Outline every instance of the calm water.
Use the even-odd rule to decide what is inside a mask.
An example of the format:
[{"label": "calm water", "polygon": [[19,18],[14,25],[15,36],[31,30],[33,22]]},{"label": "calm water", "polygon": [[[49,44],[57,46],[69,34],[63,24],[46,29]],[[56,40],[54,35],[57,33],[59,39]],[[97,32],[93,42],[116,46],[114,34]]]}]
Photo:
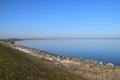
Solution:
[{"label": "calm water", "polygon": [[70,56],[74,57],[79,58],[91,59],[105,62],[106,63],[110,62],[111,63],[115,64],[116,65],[120,65],[120,39],[65,39],[61,40],[33,40],[19,41],[15,43],[21,45],[28,47],[35,48],[37,49],[46,51],[54,53],[58,55]]}]

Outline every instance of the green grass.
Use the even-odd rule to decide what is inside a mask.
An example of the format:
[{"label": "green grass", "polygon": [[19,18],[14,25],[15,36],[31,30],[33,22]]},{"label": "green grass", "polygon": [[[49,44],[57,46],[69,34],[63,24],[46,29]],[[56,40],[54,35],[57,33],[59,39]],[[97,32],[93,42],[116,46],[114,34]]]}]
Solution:
[{"label": "green grass", "polygon": [[0,80],[86,80],[80,76],[74,75],[76,74],[71,73],[64,69],[60,67],[58,67],[54,65],[53,64],[53,63],[44,59],[42,59],[42,60],[38,58],[31,55],[26,54],[22,52],[11,48],[2,44],[0,44]]}]

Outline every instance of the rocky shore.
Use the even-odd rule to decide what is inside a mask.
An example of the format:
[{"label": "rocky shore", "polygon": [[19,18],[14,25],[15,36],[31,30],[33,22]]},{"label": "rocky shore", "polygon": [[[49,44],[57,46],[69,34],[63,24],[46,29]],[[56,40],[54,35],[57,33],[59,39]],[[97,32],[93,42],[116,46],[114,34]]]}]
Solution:
[{"label": "rocky shore", "polygon": [[81,75],[89,80],[120,80],[120,68],[119,66],[115,66],[111,63],[108,63],[106,64],[100,61],[101,62],[94,60],[88,60],[80,58],[78,59],[79,58],[75,58],[67,56],[61,56],[55,55],[55,54],[40,50],[35,49],[22,46],[13,44],[6,43],[1,41],[1,43],[9,46],[20,51],[22,51],[28,54],[32,54],[31,55],[39,57],[39,58],[48,60],[53,61],[55,65],[59,65],[64,66],[64,68],[73,73],[78,74],[76,75]]}]

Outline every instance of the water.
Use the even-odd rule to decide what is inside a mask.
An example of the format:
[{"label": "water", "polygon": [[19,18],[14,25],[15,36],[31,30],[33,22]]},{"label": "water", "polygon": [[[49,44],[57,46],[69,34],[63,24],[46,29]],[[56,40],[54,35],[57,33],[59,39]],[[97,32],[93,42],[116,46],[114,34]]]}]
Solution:
[{"label": "water", "polygon": [[120,39],[62,39],[58,40],[31,40],[19,41],[15,43],[21,45],[28,47],[35,48],[37,49],[46,51],[59,55],[69,56],[78,58],[82,58],[95,60],[102,61],[106,63],[112,63],[116,65],[119,65],[120,67]]}]

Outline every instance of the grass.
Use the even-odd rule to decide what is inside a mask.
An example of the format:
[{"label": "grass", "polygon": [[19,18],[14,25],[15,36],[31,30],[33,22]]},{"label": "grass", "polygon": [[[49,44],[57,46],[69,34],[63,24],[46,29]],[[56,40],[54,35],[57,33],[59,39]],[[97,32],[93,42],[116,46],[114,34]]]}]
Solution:
[{"label": "grass", "polygon": [[11,47],[1,44],[0,45],[0,80],[86,80],[80,76],[74,74],[69,72],[66,70],[60,67],[55,66],[53,63],[44,59],[40,59],[34,56],[26,54],[25,53],[11,48]]}]

